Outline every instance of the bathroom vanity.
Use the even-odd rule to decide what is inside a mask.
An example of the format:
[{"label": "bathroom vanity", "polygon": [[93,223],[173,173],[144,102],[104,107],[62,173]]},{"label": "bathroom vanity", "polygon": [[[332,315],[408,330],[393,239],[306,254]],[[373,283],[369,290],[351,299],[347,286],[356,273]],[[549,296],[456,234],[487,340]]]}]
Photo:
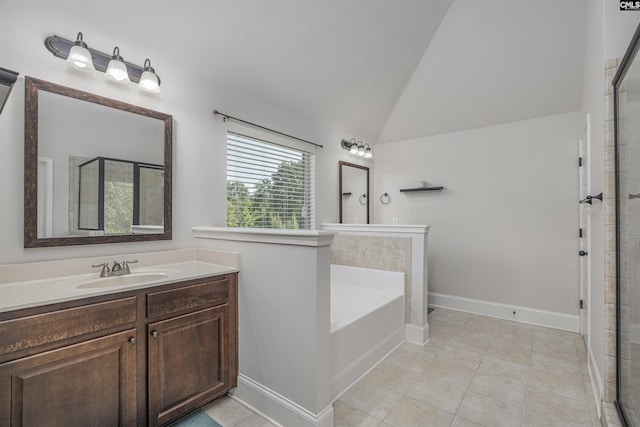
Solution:
[{"label": "bathroom vanity", "polygon": [[[198,408],[236,386],[238,370],[237,309],[237,270],[227,269],[225,274],[198,275],[195,279],[178,273],[175,280],[163,280],[161,284],[144,284],[115,289],[92,296],[0,312],[0,425],[13,426],[114,426],[154,426],[165,425]],[[198,262],[185,263],[201,272],[209,270]],[[63,287],[73,282],[73,278],[56,282],[53,287]]]}]

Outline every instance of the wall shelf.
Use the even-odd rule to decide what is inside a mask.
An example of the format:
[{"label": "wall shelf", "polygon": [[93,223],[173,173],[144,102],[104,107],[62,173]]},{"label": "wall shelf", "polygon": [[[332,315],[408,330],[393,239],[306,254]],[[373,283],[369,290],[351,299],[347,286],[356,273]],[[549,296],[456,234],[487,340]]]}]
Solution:
[{"label": "wall shelf", "polygon": [[433,191],[442,191],[444,187],[442,186],[438,186],[440,187],[426,187],[412,188],[400,189],[400,192],[414,192]]}]

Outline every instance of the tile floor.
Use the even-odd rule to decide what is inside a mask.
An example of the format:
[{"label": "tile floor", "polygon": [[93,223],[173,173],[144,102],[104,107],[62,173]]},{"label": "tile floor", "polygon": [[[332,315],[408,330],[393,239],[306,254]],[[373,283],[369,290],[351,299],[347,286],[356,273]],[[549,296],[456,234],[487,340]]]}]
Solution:
[{"label": "tile floor", "polygon": [[[334,403],[336,427],[473,426],[497,427],[502,426],[600,426],[587,370],[585,346],[581,336],[577,334],[444,309],[436,309],[429,317],[431,340],[423,347],[404,343]],[[224,427],[268,427],[270,423],[230,398],[216,400],[205,411]]]}]

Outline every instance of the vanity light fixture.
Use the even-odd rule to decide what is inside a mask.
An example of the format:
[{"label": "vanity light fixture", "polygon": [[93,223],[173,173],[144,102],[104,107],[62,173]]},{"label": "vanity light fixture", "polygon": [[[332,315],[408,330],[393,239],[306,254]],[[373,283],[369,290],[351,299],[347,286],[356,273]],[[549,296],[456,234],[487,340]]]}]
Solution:
[{"label": "vanity light fixture", "polygon": [[67,61],[71,67],[78,70],[85,71],[95,71],[91,53],[88,49],[87,44],[83,40],[83,36],[82,32],[78,32],[76,41],[75,41],[68,54]]},{"label": "vanity light fixture", "polygon": [[150,59],[146,58],[144,65],[144,68],[138,85],[141,90],[152,93],[160,93],[160,81],[159,77],[155,74],[155,70],[150,64]]},{"label": "vanity light fixture", "polygon": [[145,92],[160,93],[160,79],[150,64],[150,60],[146,59],[143,67],[124,61],[119,53],[119,48],[115,47],[112,55],[90,48],[83,40],[83,36],[80,31],[75,42],[55,35],[47,37],[44,42],[45,46],[54,56],[66,60],[73,67],[82,70],[96,70],[105,73],[108,79],[118,82],[125,83],[131,82],[139,83],[138,87]]},{"label": "vanity light fixture", "polygon": [[126,64],[124,62],[122,57],[119,53],[119,47],[116,46],[113,51],[113,55],[112,55],[105,73],[106,77],[111,80],[120,83],[129,83],[130,81],[128,73]]},{"label": "vanity light fixture", "polygon": [[351,138],[349,141],[345,140],[341,140],[341,147],[346,150],[348,150],[351,154],[368,159],[372,159],[373,157],[372,149],[368,143],[363,143],[362,141],[358,141],[357,142],[355,138]]},{"label": "vanity light fixture", "polygon": [[12,89],[18,77],[19,73],[11,70],[0,67],[0,112],[2,111]]},{"label": "vanity light fixture", "polygon": [[367,142],[366,147],[364,157],[364,158],[369,159],[373,158],[373,156],[371,148]]},{"label": "vanity light fixture", "polygon": [[351,154],[356,155],[358,154],[358,144],[354,138],[353,138],[349,141],[351,142],[350,151]]}]

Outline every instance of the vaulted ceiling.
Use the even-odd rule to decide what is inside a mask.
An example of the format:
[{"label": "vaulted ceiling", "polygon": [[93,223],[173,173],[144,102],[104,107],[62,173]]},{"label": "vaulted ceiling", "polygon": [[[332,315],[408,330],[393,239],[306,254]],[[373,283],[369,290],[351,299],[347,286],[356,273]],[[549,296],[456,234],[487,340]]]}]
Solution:
[{"label": "vaulted ceiling", "polygon": [[184,64],[216,83],[231,87],[322,124],[341,130],[367,141],[386,142],[578,110],[581,102],[584,14],[581,0],[159,0],[98,1],[93,0],[0,0],[1,8],[25,2],[32,8],[47,8],[62,14],[67,23],[82,23],[81,28],[55,28],[53,33],[70,37],[82,29],[88,41],[92,31],[134,47],[164,63]]}]

